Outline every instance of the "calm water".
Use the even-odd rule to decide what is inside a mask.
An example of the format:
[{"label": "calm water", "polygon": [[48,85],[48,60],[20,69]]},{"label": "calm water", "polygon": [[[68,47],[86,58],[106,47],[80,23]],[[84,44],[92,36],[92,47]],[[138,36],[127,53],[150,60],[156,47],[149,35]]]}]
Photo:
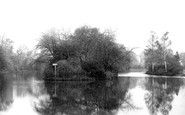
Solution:
[{"label": "calm water", "polygon": [[56,82],[58,83],[50,82],[46,83],[42,81],[36,80],[36,75],[19,75],[16,79],[16,75],[0,75],[0,115],[41,115],[137,115],[184,115],[185,111],[185,78],[160,78],[148,76],[141,73],[133,73],[131,74],[122,76],[117,80],[110,81],[88,82]]}]

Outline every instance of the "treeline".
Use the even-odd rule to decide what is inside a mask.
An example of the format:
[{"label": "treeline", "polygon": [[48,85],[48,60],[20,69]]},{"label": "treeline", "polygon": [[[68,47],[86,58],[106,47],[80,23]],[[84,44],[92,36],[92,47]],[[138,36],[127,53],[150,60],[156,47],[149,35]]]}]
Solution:
[{"label": "treeline", "polygon": [[59,77],[69,77],[69,74],[74,74],[81,73],[95,78],[100,79],[112,76],[117,76],[117,72],[124,72],[130,70],[131,57],[130,53],[133,51],[127,50],[124,46],[115,42],[115,36],[112,32],[107,30],[102,32],[97,28],[93,28],[88,26],[84,26],[76,29],[74,33],[60,32],[54,30],[47,33],[43,34],[38,43],[36,48],[40,50],[39,56],[35,62],[39,65],[44,65],[44,74],[48,77],[53,77],[53,68],[52,64],[57,62],[57,73]]},{"label": "treeline", "polygon": [[151,34],[151,38],[149,39],[147,47],[144,52],[145,58],[145,67],[147,68],[147,72],[145,72],[149,74],[162,75],[174,75],[181,74],[183,70],[182,63],[181,65],[181,60],[178,52],[175,53],[175,55],[170,47],[171,43],[171,41],[168,36],[168,32],[166,32],[159,40],[159,38],[154,31]]},{"label": "treeline", "polygon": [[94,28],[87,26],[83,26],[76,29],[73,33],[65,32],[61,32],[56,30],[52,30],[48,32],[43,34],[39,40],[38,44],[36,46],[36,50],[29,50],[25,47],[21,47],[17,50],[13,52],[13,41],[3,36],[0,37],[0,72],[15,72],[28,70],[29,71],[36,71],[43,72],[45,76],[51,78],[54,76],[53,63],[57,63],[57,75],[60,77],[68,77],[72,74],[84,74],[84,75],[99,79],[103,79],[109,77],[117,77],[118,72],[124,72],[129,71],[131,64],[133,54],[132,50],[128,50],[124,45],[119,44],[115,42],[115,37],[114,33],[108,30],[101,32],[98,28]]},{"label": "treeline", "polygon": [[34,69],[33,64],[35,55],[34,51],[30,50],[27,49],[29,48],[23,47],[18,48],[14,53],[13,50],[13,41],[8,38],[4,37],[6,36],[1,36],[0,39],[0,72],[12,72],[26,70],[32,70]]},{"label": "treeline", "polygon": [[170,47],[171,43],[168,37],[168,32],[166,32],[160,39],[155,32],[152,32],[146,48],[141,56],[139,62],[137,55],[133,51],[128,49],[123,45],[119,44],[115,42],[115,36],[113,32],[109,30],[101,31],[97,28],[93,28],[88,26],[83,26],[76,29],[73,33],[61,31],[53,30],[43,34],[39,40],[36,46],[36,50],[29,50],[25,47],[20,47],[17,51],[13,52],[13,43],[10,39],[3,36],[0,39],[0,72],[15,72],[24,70],[33,71],[38,71],[45,74],[46,78],[54,78],[54,68],[53,64],[56,63],[57,65],[57,76],[64,78],[68,78],[73,74],[83,74],[83,75],[98,79],[102,79],[116,77],[119,72],[126,72],[132,69],[136,70],[140,69],[143,70],[143,65],[147,69],[146,73],[150,74],[161,75],[175,75],[183,73],[183,68],[185,68],[185,53],[180,54],[176,51],[175,55]]}]

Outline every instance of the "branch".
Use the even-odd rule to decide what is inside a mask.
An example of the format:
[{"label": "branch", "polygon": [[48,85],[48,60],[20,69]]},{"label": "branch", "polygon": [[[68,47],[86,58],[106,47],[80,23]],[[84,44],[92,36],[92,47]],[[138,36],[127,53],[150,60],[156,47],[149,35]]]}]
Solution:
[{"label": "branch", "polygon": [[114,61],[111,65],[110,63],[111,67],[113,65],[119,60],[130,54],[133,50],[138,48],[140,47],[133,47],[135,48],[130,49],[132,50],[126,51],[126,54],[114,60]]}]

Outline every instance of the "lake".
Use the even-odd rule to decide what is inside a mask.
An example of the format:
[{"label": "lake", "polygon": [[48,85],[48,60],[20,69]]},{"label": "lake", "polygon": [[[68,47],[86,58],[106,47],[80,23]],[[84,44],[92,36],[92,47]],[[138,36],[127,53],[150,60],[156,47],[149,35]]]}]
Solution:
[{"label": "lake", "polygon": [[151,76],[141,73],[128,73],[126,74],[120,74],[118,80],[100,81],[75,81],[45,82],[41,80],[36,79],[40,77],[38,75],[30,74],[26,74],[18,75],[10,74],[0,75],[0,115],[42,115],[137,115],[184,115],[185,111],[185,79],[180,76],[176,77],[168,78],[165,76],[160,77],[156,76]]}]

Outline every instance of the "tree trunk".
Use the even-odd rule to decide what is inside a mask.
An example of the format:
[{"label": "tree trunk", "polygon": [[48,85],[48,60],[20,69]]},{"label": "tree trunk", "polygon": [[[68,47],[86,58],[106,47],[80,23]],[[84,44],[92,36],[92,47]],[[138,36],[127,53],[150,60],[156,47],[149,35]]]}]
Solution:
[{"label": "tree trunk", "polygon": [[166,59],[164,63],[165,65],[165,71],[167,74],[167,64]]},{"label": "tree trunk", "polygon": [[154,66],[155,66],[152,62],[152,72],[154,72]]}]

